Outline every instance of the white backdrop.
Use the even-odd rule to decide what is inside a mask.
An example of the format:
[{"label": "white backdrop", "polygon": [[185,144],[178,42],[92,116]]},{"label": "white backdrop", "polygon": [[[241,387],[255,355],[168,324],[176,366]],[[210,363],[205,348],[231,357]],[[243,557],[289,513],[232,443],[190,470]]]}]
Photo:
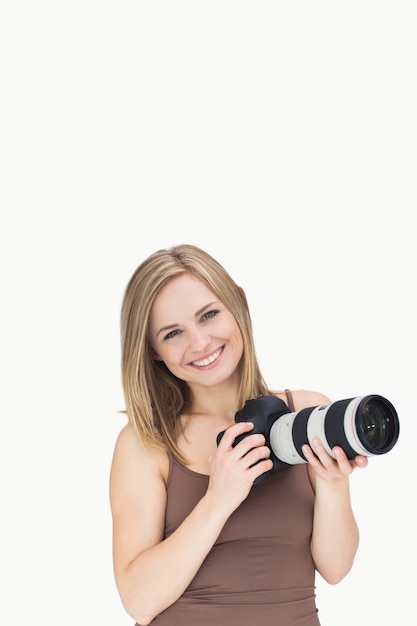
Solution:
[{"label": "white backdrop", "polygon": [[93,2],[17,2],[5,0],[0,8],[1,85],[1,388],[1,624],[130,626],[132,622],[121,606],[113,581],[108,476],[115,438],[125,420],[116,412],[123,407],[119,370],[119,312],[123,290],[134,269],[151,251],[185,241],[204,247],[223,263],[248,294],[261,366],[270,386],[317,389],[334,400],[374,392],[389,397],[399,412],[401,427],[399,443],[389,454],[371,459],[369,469],[352,475],[352,500],[361,531],[361,545],[352,573],[335,588],[317,580],[318,603],[322,625],[393,624],[414,614],[413,568],[416,560],[415,466],[416,414],[415,379],[416,259],[416,22],[413,1],[289,2]]}]

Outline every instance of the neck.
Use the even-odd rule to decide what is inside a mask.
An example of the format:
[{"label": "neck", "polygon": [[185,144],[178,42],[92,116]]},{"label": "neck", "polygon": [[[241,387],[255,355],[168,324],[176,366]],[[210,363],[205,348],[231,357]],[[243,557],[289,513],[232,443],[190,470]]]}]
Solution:
[{"label": "neck", "polygon": [[235,383],[231,384],[230,381],[226,384],[218,385],[214,387],[200,387],[191,389],[191,401],[189,414],[201,414],[222,416],[226,419],[231,420],[233,419],[237,409],[238,387]]}]

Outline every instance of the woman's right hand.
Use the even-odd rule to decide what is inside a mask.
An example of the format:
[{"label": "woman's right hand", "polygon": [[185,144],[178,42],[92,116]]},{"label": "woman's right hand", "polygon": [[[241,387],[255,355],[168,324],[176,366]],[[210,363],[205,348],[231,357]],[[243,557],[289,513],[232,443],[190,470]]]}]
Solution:
[{"label": "woman's right hand", "polygon": [[[253,428],[252,422],[239,422],[226,429],[217,447],[209,459],[210,467],[210,480],[207,494],[223,503],[226,508],[231,508],[230,513],[237,508],[248,495],[255,480],[263,473],[271,470],[273,465],[270,458],[271,451],[265,444],[265,437],[261,434],[249,434]],[[235,439],[243,435],[235,446]]]}]

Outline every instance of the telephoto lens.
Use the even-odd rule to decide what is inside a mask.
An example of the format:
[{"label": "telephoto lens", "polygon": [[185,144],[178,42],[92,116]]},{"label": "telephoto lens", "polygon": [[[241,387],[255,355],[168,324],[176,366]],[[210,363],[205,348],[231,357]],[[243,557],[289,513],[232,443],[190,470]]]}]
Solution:
[{"label": "telephoto lens", "polygon": [[310,444],[315,437],[319,438],[327,452],[334,458],[332,450],[333,446],[340,446],[345,452],[348,458],[352,459],[358,455],[371,456],[385,454],[393,448],[399,438],[399,422],[397,412],[390,401],[379,395],[368,395],[338,401],[325,405],[306,408],[296,412],[284,414],[274,421],[270,429],[269,436],[271,449],[278,459],[287,464],[294,464],[306,462],[302,449],[303,444]]}]

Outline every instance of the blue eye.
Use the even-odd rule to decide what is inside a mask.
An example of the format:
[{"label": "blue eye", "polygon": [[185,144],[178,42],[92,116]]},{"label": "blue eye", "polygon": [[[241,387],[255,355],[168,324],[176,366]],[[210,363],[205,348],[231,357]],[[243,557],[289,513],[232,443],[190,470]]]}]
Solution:
[{"label": "blue eye", "polygon": [[174,337],[180,333],[180,330],[178,329],[171,331],[166,335],[164,336],[164,340],[167,340],[173,337]]},{"label": "blue eye", "polygon": [[203,315],[202,319],[210,319],[216,316],[219,312],[218,310],[211,310],[209,311]]}]

